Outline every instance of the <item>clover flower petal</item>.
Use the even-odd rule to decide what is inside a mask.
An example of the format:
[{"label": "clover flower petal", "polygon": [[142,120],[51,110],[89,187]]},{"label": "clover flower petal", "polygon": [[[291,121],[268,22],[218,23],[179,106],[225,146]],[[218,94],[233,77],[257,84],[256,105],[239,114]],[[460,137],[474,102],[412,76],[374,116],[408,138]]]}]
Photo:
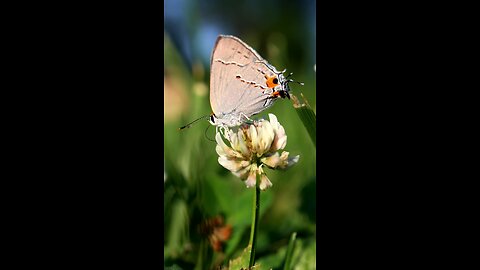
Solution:
[{"label": "clover flower petal", "polygon": [[272,142],[272,146],[270,150],[272,152],[283,149],[285,148],[287,141],[287,137],[284,128],[282,127],[278,121],[276,116],[272,114],[269,114],[270,122],[273,129],[274,129],[275,135],[274,141]]},{"label": "clover flower petal", "polygon": [[231,148],[226,145],[221,136],[220,133],[217,133],[215,138],[217,143],[216,150],[217,154],[220,156],[227,156],[231,158],[238,157],[236,158],[241,158],[242,156],[241,154],[235,151]]},{"label": "clover flower petal", "polygon": [[232,131],[231,140],[233,149],[240,153],[244,157],[249,157],[250,153],[250,152],[246,144],[245,137],[245,135],[241,129],[238,129],[237,133],[233,133]]},{"label": "clover flower petal", "polygon": [[273,129],[271,125],[268,121],[260,121],[257,128],[258,140],[257,157],[260,157],[269,150],[272,143],[275,137],[275,134]]},{"label": "clover flower petal", "polygon": [[284,151],[280,156],[280,162],[278,167],[281,169],[286,169],[292,166],[297,163],[299,159],[299,155],[292,157],[289,158],[289,152]]},{"label": "clover flower petal", "polygon": [[239,170],[235,172],[232,172],[234,175],[238,177],[242,180],[246,180],[249,175],[251,167],[250,163],[249,165],[248,165],[242,169]]},{"label": "clover flower petal", "polygon": [[257,166],[256,164],[252,164],[251,168],[250,166],[250,171],[248,175],[248,177],[245,182],[245,183],[247,187],[248,188],[252,187],[256,185],[256,178],[257,170]]},{"label": "clover flower petal", "polygon": [[[287,169],[298,162],[300,156],[289,157],[289,152],[283,151],[281,154],[277,151],[285,148],[287,141],[285,130],[274,114],[269,114],[270,121],[262,119],[251,124],[245,124],[241,126],[235,131],[231,129],[224,127],[224,137],[230,145],[229,147],[222,138],[221,132],[217,133],[215,138],[217,142],[216,151],[219,156],[218,160],[219,164],[229,170],[243,181],[248,188],[258,184],[261,190],[265,190],[273,185],[263,170],[263,166],[273,169]],[[257,175],[261,177],[257,184]]]},{"label": "clover flower petal", "polygon": [[275,153],[269,156],[266,156],[261,159],[261,162],[271,168],[275,168],[280,165],[281,161],[280,156],[278,152],[275,152]]},{"label": "clover flower petal", "polygon": [[237,172],[249,165],[249,162],[244,160],[233,159],[229,159],[224,156],[220,156],[218,159],[219,164],[223,166],[225,168],[233,172]]},{"label": "clover flower petal", "polygon": [[270,187],[272,186],[272,184],[268,177],[267,178],[266,174],[262,174],[261,176],[260,185],[261,186],[259,186],[261,190],[265,190]]}]

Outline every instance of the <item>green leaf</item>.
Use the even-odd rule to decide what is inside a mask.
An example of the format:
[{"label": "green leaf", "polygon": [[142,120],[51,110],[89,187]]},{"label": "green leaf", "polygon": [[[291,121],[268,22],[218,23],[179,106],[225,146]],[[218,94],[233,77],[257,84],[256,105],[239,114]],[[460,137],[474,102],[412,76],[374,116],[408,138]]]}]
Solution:
[{"label": "green leaf", "polygon": [[[306,239],[294,239],[294,246],[289,265],[287,269],[303,270],[306,269],[316,269],[316,242],[314,237]],[[292,235],[288,246],[286,245],[279,248],[275,253],[267,255],[259,259],[256,263],[260,266],[267,265],[276,269],[284,269],[282,267],[284,260],[291,245],[293,235]]]},{"label": "green leaf", "polygon": [[173,203],[172,207],[174,215],[173,215],[170,223],[168,236],[167,241],[167,246],[165,247],[164,256],[171,257],[176,257],[180,255],[183,246],[186,241],[188,241],[188,226],[189,222],[188,211],[186,203],[182,200],[178,200]]},{"label": "green leaf", "polygon": [[163,268],[166,270],[184,270],[176,264],[172,265],[174,266],[166,267]]},{"label": "green leaf", "polygon": [[250,245],[245,248],[240,256],[234,259],[229,261],[229,263],[228,270],[239,270],[237,269],[244,270],[249,270],[247,269],[254,270],[270,270],[273,268],[269,267],[268,267],[264,264],[256,263],[250,268],[248,267],[249,263],[251,250],[251,246]]},{"label": "green leaf", "polygon": [[314,238],[304,239],[298,241],[292,259],[292,269],[296,270],[311,269],[316,269],[316,242]]},{"label": "green leaf", "polygon": [[261,266],[270,266],[270,268],[279,269],[281,269],[281,266],[285,257],[287,247],[285,246],[280,248],[279,248],[277,252],[273,254],[267,255],[258,259],[255,263]]},{"label": "green leaf", "polygon": [[228,269],[232,270],[243,269],[248,269],[249,262],[251,250],[251,246],[249,245],[244,250],[240,256],[232,260],[230,260]]},{"label": "green leaf", "polygon": [[311,139],[315,146],[316,146],[316,117],[315,113],[310,106],[302,94],[301,95],[303,99],[304,103],[300,103],[299,99],[291,93],[291,97],[293,102],[293,106],[306,129]]}]

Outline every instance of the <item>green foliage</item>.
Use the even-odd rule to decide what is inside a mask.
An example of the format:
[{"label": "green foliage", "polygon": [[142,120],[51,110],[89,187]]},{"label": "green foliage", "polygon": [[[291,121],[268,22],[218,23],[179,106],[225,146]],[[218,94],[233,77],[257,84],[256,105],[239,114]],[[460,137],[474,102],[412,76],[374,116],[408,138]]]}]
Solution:
[{"label": "green foliage", "polygon": [[298,115],[309,134],[311,139],[315,146],[316,146],[316,116],[314,111],[313,110],[306,101],[302,103],[300,103],[300,102],[296,96],[292,95],[292,99],[294,100],[294,108],[295,108]]},{"label": "green foliage", "polygon": [[164,267],[165,270],[183,270],[182,268],[175,264],[175,265],[168,267]]},{"label": "green foliage", "polygon": [[296,245],[294,253],[292,260],[292,269],[297,270],[312,269],[316,269],[316,243],[315,239],[299,239]]},{"label": "green foliage", "polygon": [[293,233],[292,234],[288,245],[287,252],[284,266],[284,270],[286,270],[290,269],[291,263],[292,258],[295,244],[296,236],[296,232],[295,232]]},{"label": "green foliage", "polygon": [[228,269],[232,269],[230,270],[237,269],[248,269],[249,262],[251,251],[251,246],[246,246],[248,247],[244,249],[240,256],[230,261]]},{"label": "green foliage", "polygon": [[[208,92],[209,66],[204,66],[195,60],[192,67],[188,67],[167,35],[165,37],[165,110],[170,110],[166,116],[164,125],[165,165],[166,181],[164,185],[165,269],[233,269],[248,268],[250,251],[248,245],[252,215],[252,204],[254,190],[245,188],[245,184],[218,163],[218,156],[215,150],[216,143],[209,140],[214,138],[215,130],[207,121],[201,120],[189,128],[178,131],[178,128],[201,116],[208,115],[211,111]],[[279,100],[273,107],[253,118],[267,117],[267,113],[274,113],[285,129],[288,139],[285,151],[289,151],[291,156],[300,155],[299,163],[286,171],[265,170],[273,184],[271,188],[261,193],[260,216],[257,239],[256,263],[253,269],[282,269],[285,263],[288,243],[293,232],[298,232],[290,259],[290,269],[314,269],[315,261],[315,232],[316,217],[315,210],[316,163],[315,142],[312,133],[316,126],[314,119],[305,124],[305,120],[289,100]],[[223,216],[232,229],[231,237],[223,246],[222,252],[214,252],[207,238],[199,233],[199,225],[203,220],[219,215]],[[310,105],[309,109],[314,115],[316,95],[315,90],[315,73],[312,66],[303,67],[298,63],[291,65],[300,68],[295,71],[296,79],[305,83],[303,90]],[[269,41],[276,41],[282,52],[288,47],[288,40],[279,33],[267,39],[266,49],[276,46]],[[273,59],[268,59],[272,64],[282,63],[288,56],[281,53],[273,54]],[[292,85],[293,94],[302,86]],[[268,55],[259,49],[260,55]]]}]

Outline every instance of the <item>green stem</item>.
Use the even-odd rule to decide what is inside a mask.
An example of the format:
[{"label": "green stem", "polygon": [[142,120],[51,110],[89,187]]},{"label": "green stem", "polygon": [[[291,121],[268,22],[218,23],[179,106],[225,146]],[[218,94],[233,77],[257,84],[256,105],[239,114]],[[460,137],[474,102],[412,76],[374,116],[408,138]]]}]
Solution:
[{"label": "green stem", "polygon": [[260,189],[259,185],[260,181],[260,175],[257,174],[256,179],[255,193],[254,198],[252,212],[254,213],[252,218],[252,222],[250,240],[249,244],[251,247],[251,251],[249,264],[249,268],[250,268],[254,265],[255,257],[255,256],[256,234],[257,230],[260,208]]}]

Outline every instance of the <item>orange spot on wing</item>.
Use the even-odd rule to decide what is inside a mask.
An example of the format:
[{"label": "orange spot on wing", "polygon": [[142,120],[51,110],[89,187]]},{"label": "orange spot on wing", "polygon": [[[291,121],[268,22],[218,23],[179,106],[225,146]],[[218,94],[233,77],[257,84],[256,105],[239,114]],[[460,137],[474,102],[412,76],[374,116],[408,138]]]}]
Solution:
[{"label": "orange spot on wing", "polygon": [[280,96],[280,92],[278,91],[276,91],[272,93],[271,96],[274,97],[279,97]]},{"label": "orange spot on wing", "polygon": [[266,84],[268,88],[273,88],[278,85],[278,80],[275,76],[269,77],[266,75],[265,78],[267,79]]}]

